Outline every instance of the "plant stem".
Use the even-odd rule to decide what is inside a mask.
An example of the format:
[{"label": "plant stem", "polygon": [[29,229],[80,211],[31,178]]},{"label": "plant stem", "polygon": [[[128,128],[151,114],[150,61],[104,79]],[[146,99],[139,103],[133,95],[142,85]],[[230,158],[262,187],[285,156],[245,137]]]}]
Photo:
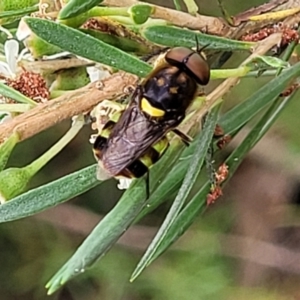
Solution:
[{"label": "plant stem", "polygon": [[29,165],[25,167],[30,172],[32,177],[35,173],[36,173],[57,154],[74,138],[83,126],[85,124],[83,115],[78,115],[80,116],[76,116],[71,127],[67,133],[53,146],[41,156]]},{"label": "plant stem", "polygon": [[110,15],[117,16],[124,16],[128,17],[129,15],[128,11],[128,7],[101,7],[97,6],[92,9],[89,14],[91,17],[104,16],[112,16]]},{"label": "plant stem", "polygon": [[253,68],[246,66],[241,66],[241,67],[233,69],[223,69],[211,70],[211,79],[219,79],[233,77],[243,77],[247,75],[251,70]]},{"label": "plant stem", "polygon": [[0,104],[0,111],[11,112],[25,112],[30,110],[33,106],[34,105],[26,104]]}]

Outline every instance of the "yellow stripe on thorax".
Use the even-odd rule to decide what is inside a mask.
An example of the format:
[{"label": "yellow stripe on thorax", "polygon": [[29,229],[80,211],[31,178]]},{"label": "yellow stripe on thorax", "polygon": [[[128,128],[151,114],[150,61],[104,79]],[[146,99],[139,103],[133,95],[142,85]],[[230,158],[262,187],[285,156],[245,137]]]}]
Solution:
[{"label": "yellow stripe on thorax", "polygon": [[151,105],[147,99],[143,98],[141,102],[141,107],[142,111],[146,112],[149,116],[154,117],[163,117],[165,113],[165,111],[156,108]]}]

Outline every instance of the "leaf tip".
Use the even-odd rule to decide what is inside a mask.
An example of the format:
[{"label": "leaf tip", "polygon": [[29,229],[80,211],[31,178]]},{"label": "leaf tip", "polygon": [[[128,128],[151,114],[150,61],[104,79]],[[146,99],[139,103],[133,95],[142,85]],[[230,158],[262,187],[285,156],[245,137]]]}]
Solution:
[{"label": "leaf tip", "polygon": [[61,277],[56,277],[56,274],[54,277],[49,280],[49,281],[45,286],[45,287],[48,291],[47,290],[47,295],[51,295],[53,294],[66,283],[67,280],[65,280]]},{"label": "leaf tip", "polygon": [[137,267],[133,272],[129,280],[130,284],[131,283],[136,280],[139,275],[140,275],[143,270],[143,268],[140,268],[138,265]]}]

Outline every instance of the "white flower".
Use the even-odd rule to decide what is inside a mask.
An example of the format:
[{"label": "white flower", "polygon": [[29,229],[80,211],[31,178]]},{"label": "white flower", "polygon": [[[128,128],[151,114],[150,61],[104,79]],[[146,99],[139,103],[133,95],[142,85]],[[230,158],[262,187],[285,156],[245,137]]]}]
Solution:
[{"label": "white flower", "polygon": [[[5,56],[5,61],[0,61],[0,74],[5,77],[14,78],[15,76],[17,65],[17,61],[19,49],[19,45],[17,41],[12,39],[7,41],[6,42],[4,46]],[[9,112],[5,111],[0,111],[0,124],[12,118],[11,114]],[[4,102],[0,99],[0,103]]]},{"label": "white flower", "polygon": [[6,62],[0,61],[0,73],[6,77],[14,77],[16,73],[17,66],[17,62],[19,50],[19,43],[15,40],[11,39],[6,41],[4,46],[5,58]]},{"label": "white flower", "polygon": [[[18,61],[21,60],[27,50],[26,47],[19,55],[19,44],[16,40],[12,39],[10,39],[5,42],[4,47],[5,61],[0,61],[0,74],[5,78],[9,78],[14,79],[16,76],[18,64]],[[0,111],[0,124],[12,118],[12,116],[10,112],[6,111]],[[0,103],[3,103],[4,101],[0,99]],[[7,115],[4,118],[3,115]]]},{"label": "white flower", "polygon": [[102,70],[104,69],[100,66],[96,66],[98,65],[94,66],[87,67],[87,72],[89,75],[91,83],[92,82],[99,81],[97,80],[102,80],[110,76],[110,72],[107,70]]},{"label": "white flower", "polygon": [[29,37],[32,31],[31,30],[27,24],[24,20],[23,18],[22,18],[19,23],[18,28],[16,34],[17,39],[20,41],[22,41],[28,37]]},{"label": "white flower", "polygon": [[33,60],[32,59],[31,55],[28,55],[28,50],[29,49],[25,48],[19,53],[19,44],[16,40],[12,39],[5,41],[4,47],[5,57],[5,61],[0,61],[0,74],[13,79],[16,77],[17,70],[18,66],[18,62],[22,59],[26,57],[26,59],[31,60]]},{"label": "white flower", "polygon": [[126,178],[116,178],[119,180],[119,184],[117,185],[118,189],[122,190],[127,189],[129,188],[132,181],[132,179]]}]

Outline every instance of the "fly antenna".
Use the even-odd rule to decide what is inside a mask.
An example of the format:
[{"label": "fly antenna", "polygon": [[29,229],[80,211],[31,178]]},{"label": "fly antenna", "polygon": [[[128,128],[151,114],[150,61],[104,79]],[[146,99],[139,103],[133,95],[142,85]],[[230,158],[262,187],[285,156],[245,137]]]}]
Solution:
[{"label": "fly antenna", "polygon": [[202,51],[208,47],[209,47],[210,44],[207,44],[201,47],[200,43],[199,45],[199,40],[197,35],[195,35],[196,47],[196,51],[197,53],[201,53]]}]

